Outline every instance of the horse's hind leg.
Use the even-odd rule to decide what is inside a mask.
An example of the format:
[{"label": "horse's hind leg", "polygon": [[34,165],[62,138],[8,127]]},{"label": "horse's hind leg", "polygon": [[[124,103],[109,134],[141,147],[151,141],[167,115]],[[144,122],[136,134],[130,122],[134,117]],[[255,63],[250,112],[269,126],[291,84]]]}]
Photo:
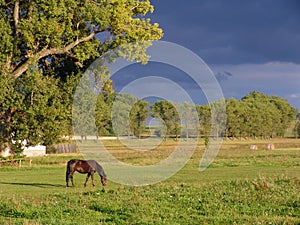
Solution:
[{"label": "horse's hind leg", "polygon": [[73,173],[70,177],[73,188],[75,186],[73,180]]},{"label": "horse's hind leg", "polygon": [[71,180],[72,186],[74,186],[73,179],[73,174],[71,173],[69,174],[67,174],[66,177],[66,187],[69,187],[69,178]]},{"label": "horse's hind leg", "polygon": [[70,175],[66,174],[66,187],[69,187],[69,176]]},{"label": "horse's hind leg", "polygon": [[91,176],[91,173],[88,173],[86,177],[86,180],[84,184],[84,187],[86,187],[86,185],[90,176]]}]

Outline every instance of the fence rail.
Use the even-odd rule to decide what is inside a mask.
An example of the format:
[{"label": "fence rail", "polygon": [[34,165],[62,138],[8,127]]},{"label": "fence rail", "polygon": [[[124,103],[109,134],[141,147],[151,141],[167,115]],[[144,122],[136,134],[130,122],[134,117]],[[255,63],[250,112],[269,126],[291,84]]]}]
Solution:
[{"label": "fence rail", "polygon": [[29,158],[16,158],[14,159],[10,159],[0,160],[0,167],[2,164],[6,164],[8,163],[12,165],[13,166],[17,166],[21,167],[22,165],[22,161],[29,161],[29,166],[31,166],[32,162],[33,161]]}]

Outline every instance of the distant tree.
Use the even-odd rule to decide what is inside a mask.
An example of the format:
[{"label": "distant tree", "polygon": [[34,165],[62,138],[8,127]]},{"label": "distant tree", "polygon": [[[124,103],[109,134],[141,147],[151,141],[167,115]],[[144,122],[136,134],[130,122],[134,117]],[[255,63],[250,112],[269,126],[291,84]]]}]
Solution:
[{"label": "distant tree", "polygon": [[209,105],[211,109],[212,117],[212,128],[211,133],[214,137],[219,138],[217,137],[222,137],[225,135],[226,129],[226,122],[227,118],[226,113],[226,103],[225,99],[219,99],[219,100],[212,102]]},{"label": "distant tree", "polygon": [[241,102],[245,112],[244,121],[245,127],[242,135],[247,137],[261,137],[266,138],[271,137],[277,135],[283,136],[284,132],[289,126],[296,116],[297,110],[290,105],[287,101],[276,96],[270,97],[268,95],[257,92],[252,92],[242,98]]},{"label": "distant tree", "polygon": [[64,107],[62,120],[60,121],[60,125],[63,129],[63,135],[67,135],[70,139],[74,134],[73,126],[72,121],[72,114],[73,100],[73,96],[75,89],[75,88],[78,84],[80,77],[80,76],[71,75],[64,78],[64,82],[59,79],[55,79],[57,83],[57,89],[59,90],[60,96],[61,94],[60,100],[63,106]]},{"label": "distant tree", "polygon": [[130,119],[130,128],[133,133],[136,137],[140,138],[142,133],[145,129],[144,124],[150,114],[150,112],[148,108],[149,107],[149,103],[147,101],[139,100],[132,106],[129,117]]},{"label": "distant tree", "polygon": [[98,135],[112,135],[114,134],[112,126],[111,114],[112,110],[113,103],[115,99],[117,94],[114,91],[112,85],[112,79],[108,79],[104,82],[102,82],[101,93],[98,95],[96,104],[95,115],[95,121],[98,133]]},{"label": "distant tree", "polygon": [[225,135],[226,131],[226,106],[225,101],[224,99],[220,99],[220,100],[212,102],[209,104],[201,105],[197,105],[196,108],[198,115],[199,122],[200,128],[200,135],[205,137],[208,138],[212,136],[218,138],[218,137],[222,137]]},{"label": "distant tree", "polygon": [[300,134],[300,121],[298,120],[297,120],[294,127],[293,131],[295,135],[296,138],[299,138]]},{"label": "distant tree", "polygon": [[128,135],[128,136],[132,134],[132,132],[130,128],[130,113],[135,103],[139,100],[134,96],[127,94],[118,94],[115,99],[113,103],[111,115],[112,125],[113,130],[114,134],[118,136],[118,137],[124,135]]},{"label": "distant tree", "polygon": [[72,110],[73,111],[72,116],[72,123],[74,130],[75,134],[80,135],[81,135],[82,138],[92,134],[92,136],[96,135],[95,116],[96,105],[91,103],[95,103],[97,99],[97,94],[90,88],[92,84],[91,85],[92,82],[87,78],[89,77],[84,76],[81,80],[78,86],[74,95],[73,105]]},{"label": "distant tree", "polygon": [[169,135],[176,135],[176,140],[181,132],[181,123],[179,114],[176,109],[174,105],[170,102],[165,100],[160,100],[162,101],[158,101],[151,106],[152,114],[153,112],[153,117],[158,119],[164,121],[166,128],[166,134]]},{"label": "distant tree", "polygon": [[245,120],[246,128],[244,137],[260,137],[264,138],[273,136],[275,131],[276,130],[274,126],[278,121],[278,111],[274,105],[270,103],[270,98],[268,95],[257,92],[252,92],[241,99],[242,102],[247,112],[247,119]]},{"label": "distant tree", "polygon": [[199,136],[199,123],[198,116],[196,108],[197,107],[193,104],[188,102],[184,102],[182,103],[174,103],[175,106],[178,111],[179,116],[181,120],[181,125],[182,131],[180,132],[188,138],[191,135]]},{"label": "distant tree", "polygon": [[103,136],[112,135],[113,133],[111,119],[111,109],[112,105],[106,102],[103,94],[99,94],[97,98],[95,113],[95,122],[97,129],[98,134],[99,136]]},{"label": "distant tree", "polygon": [[242,103],[239,101],[233,98],[231,98],[227,100],[226,108],[227,116],[226,138],[227,137],[242,137],[243,133],[245,129],[243,125],[244,125],[245,115],[246,117],[245,111],[245,107],[243,107]]},{"label": "distant tree", "polygon": [[208,104],[204,105],[197,105],[196,108],[198,114],[200,129],[200,135],[208,138],[210,135],[212,126],[212,122],[211,109]]},{"label": "distant tree", "polygon": [[285,136],[284,135],[285,130],[289,127],[292,121],[294,121],[297,116],[298,112],[297,109],[291,106],[286,99],[283,99],[277,96],[272,96],[271,99],[271,101],[279,111],[279,123],[277,123],[277,134],[281,136]]}]

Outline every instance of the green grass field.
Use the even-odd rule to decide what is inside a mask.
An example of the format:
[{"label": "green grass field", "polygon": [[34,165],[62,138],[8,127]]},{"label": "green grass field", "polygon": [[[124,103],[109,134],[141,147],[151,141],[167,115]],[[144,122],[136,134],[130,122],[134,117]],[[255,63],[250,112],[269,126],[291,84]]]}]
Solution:
[{"label": "green grass field", "polygon": [[[300,140],[284,139],[271,140],[275,145],[275,150],[269,151],[263,149],[267,141],[225,141],[217,157],[208,169],[202,172],[198,170],[200,160],[204,150],[203,143],[199,144],[192,158],[182,170],[172,177],[158,184],[139,187],[125,186],[109,181],[104,190],[99,181],[99,177],[95,176],[97,182],[94,188],[89,186],[82,188],[86,175],[75,174],[74,179],[76,186],[72,188],[65,188],[65,165],[69,159],[83,156],[77,155],[51,155],[44,157],[32,158],[31,167],[28,161],[22,162],[22,166],[6,164],[0,167],[0,224],[165,224],[300,224]],[[177,144],[174,140],[168,140],[155,150],[144,153],[131,152],[125,149],[116,141],[106,141],[106,145],[117,158],[128,163],[137,164],[149,164],[167,156]],[[253,143],[259,145],[259,150],[251,151],[248,146]]]}]

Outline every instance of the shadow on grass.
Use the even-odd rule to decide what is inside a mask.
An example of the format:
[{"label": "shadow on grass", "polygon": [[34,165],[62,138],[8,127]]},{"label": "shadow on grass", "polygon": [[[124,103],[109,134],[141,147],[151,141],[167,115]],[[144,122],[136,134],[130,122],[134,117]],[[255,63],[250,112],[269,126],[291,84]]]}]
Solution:
[{"label": "shadow on grass", "polygon": [[66,186],[61,184],[57,184],[41,183],[32,183],[16,182],[0,182],[0,184],[14,185],[21,186],[30,186],[42,188],[57,187],[64,187]]}]

